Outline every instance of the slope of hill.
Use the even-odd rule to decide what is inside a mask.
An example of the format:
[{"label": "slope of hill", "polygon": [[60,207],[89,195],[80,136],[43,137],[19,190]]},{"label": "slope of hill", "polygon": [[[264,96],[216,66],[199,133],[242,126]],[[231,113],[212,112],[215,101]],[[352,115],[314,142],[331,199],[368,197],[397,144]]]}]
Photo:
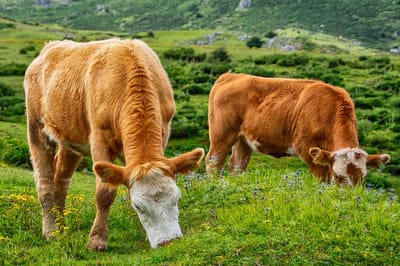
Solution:
[{"label": "slope of hill", "polygon": [[400,1],[383,1],[369,0],[357,1],[339,0],[335,1],[323,0],[319,1],[307,0],[292,1],[288,0],[277,1],[271,0],[255,1],[247,0],[205,1],[195,0],[181,1],[177,0],[165,1],[154,0],[136,1],[108,0],[99,1],[95,0],[32,0],[0,0],[0,15],[21,20],[43,23],[55,23],[72,28],[81,29],[122,31],[131,33],[172,29],[223,29],[261,34],[281,28],[293,27],[345,37],[363,45],[386,50],[398,47],[400,38]]}]

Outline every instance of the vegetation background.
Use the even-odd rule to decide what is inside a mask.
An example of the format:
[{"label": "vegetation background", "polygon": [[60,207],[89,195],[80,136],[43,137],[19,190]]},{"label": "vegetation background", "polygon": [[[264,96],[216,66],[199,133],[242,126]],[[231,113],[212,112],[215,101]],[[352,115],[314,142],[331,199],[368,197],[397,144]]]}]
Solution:
[{"label": "vegetation background", "polygon": [[[273,265],[289,264],[332,265],[338,264],[385,265],[400,264],[400,225],[399,221],[400,167],[400,88],[399,27],[400,1],[349,1],[229,1],[102,1],[16,1],[0,0],[0,68],[0,246],[0,265],[111,265],[115,264],[178,265]],[[275,159],[268,156],[253,155],[248,174],[237,177],[226,175],[218,177],[204,175],[204,165],[193,175],[179,178],[179,186],[182,190],[181,223],[185,237],[169,246],[151,251],[137,216],[130,208],[125,189],[121,188],[110,217],[110,250],[106,253],[92,253],[84,248],[94,213],[94,181],[89,158],[83,160],[72,184],[66,209],[67,229],[53,242],[45,242],[41,236],[41,216],[34,185],[26,140],[22,81],[25,69],[48,40],[69,38],[78,41],[112,38],[142,38],[156,51],[168,73],[173,86],[177,109],[172,126],[172,135],[167,148],[168,156],[200,146],[208,148],[207,100],[210,88],[219,75],[227,71],[240,72],[269,77],[289,77],[318,79],[346,88],[356,103],[360,145],[369,153],[384,152],[392,155],[391,163],[382,169],[368,171],[367,184],[353,189],[316,183],[301,160],[294,158]]]}]

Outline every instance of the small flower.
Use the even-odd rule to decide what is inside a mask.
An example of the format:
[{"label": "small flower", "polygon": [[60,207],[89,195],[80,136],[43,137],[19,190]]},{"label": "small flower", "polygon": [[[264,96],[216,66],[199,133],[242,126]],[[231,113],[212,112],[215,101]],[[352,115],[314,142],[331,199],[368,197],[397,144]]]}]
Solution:
[{"label": "small flower", "polygon": [[265,209],[265,219],[266,223],[269,223],[269,213],[270,209],[271,208],[267,207]]}]

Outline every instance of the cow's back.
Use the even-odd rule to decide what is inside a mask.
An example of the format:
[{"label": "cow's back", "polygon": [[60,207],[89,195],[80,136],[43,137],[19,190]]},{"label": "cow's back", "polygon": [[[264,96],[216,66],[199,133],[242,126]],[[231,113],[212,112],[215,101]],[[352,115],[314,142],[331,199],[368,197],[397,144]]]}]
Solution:
[{"label": "cow's back", "polygon": [[25,82],[27,114],[33,121],[41,121],[48,133],[58,140],[81,144],[88,143],[90,132],[91,123],[102,123],[103,125],[118,131],[119,114],[126,104],[127,96],[130,90],[135,90],[129,86],[131,81],[141,75],[152,81],[154,93],[159,100],[163,121],[171,119],[174,111],[174,105],[172,91],[168,78],[157,57],[151,49],[141,41],[135,40],[125,40],[111,39],[111,40],[82,43],[78,43],[71,41],[54,41],[47,44],[36,59],[31,64],[26,71]]},{"label": "cow's back", "polygon": [[[227,73],[221,76],[214,85],[210,94],[210,114],[209,119],[211,131],[219,127],[229,127],[233,131],[237,131],[239,135],[245,136],[249,143],[255,142],[259,151],[279,156],[293,148],[298,150],[304,148],[292,146],[301,146],[302,139],[306,138],[319,143],[314,145],[324,147],[333,143],[332,137],[337,129],[337,124],[355,130],[355,120],[354,107],[349,96],[344,90],[319,81],[309,80],[278,78],[265,78],[242,74]],[[353,138],[348,142],[354,142]],[[339,118],[341,122],[337,123]]]}]

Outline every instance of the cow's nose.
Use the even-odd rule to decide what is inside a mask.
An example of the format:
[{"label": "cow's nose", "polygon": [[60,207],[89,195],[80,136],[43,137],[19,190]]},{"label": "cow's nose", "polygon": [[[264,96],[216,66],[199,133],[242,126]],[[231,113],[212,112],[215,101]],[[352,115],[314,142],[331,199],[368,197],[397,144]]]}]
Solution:
[{"label": "cow's nose", "polygon": [[162,247],[160,246],[166,246],[173,242],[175,239],[179,239],[180,237],[178,236],[169,240],[166,240],[158,244],[158,246]]},{"label": "cow's nose", "polygon": [[170,244],[173,240],[169,240],[167,241],[163,241],[163,242],[158,245],[160,246],[166,246]]}]

